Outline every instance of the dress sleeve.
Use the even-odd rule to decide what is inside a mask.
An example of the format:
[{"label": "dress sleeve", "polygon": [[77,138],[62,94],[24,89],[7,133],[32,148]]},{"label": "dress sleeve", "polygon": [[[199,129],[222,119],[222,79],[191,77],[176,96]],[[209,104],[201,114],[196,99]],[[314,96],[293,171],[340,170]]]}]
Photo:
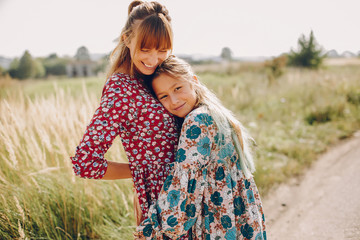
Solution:
[{"label": "dress sleeve", "polygon": [[121,88],[117,87],[114,82],[109,79],[103,89],[100,105],[95,112],[86,130],[80,143],[76,148],[75,156],[69,158],[73,161],[72,162],[74,171],[76,175],[85,178],[98,179],[103,177],[107,169],[107,160],[103,157],[120,131],[119,124],[121,116],[125,115],[124,111],[125,107],[121,103],[122,92]]},{"label": "dress sleeve", "polygon": [[163,234],[173,239],[176,239],[186,234],[195,223],[202,209],[202,202],[207,172],[206,166],[209,162],[214,136],[214,125],[210,116],[202,113],[202,114],[188,116],[185,120],[181,133],[176,159],[172,173],[166,179],[156,203],[150,207],[148,217],[138,226],[134,235],[136,239],[163,239]]}]

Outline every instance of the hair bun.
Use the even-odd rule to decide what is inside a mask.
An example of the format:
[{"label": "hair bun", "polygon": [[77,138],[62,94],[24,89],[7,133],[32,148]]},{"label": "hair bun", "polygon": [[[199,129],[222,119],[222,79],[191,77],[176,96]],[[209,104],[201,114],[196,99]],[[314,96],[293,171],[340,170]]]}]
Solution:
[{"label": "hair bun", "polygon": [[135,7],[140,5],[144,3],[144,1],[140,0],[135,0],[131,2],[128,8],[128,15],[130,15],[130,14]]},{"label": "hair bun", "polygon": [[152,3],[151,1],[154,10],[156,14],[161,14],[165,17],[166,17],[168,21],[171,21],[171,16],[170,18],[169,13],[166,7],[158,2],[154,1]]}]

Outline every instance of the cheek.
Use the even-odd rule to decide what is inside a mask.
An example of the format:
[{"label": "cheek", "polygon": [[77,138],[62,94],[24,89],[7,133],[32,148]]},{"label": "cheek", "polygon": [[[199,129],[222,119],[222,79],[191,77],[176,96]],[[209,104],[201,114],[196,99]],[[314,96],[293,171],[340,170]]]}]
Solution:
[{"label": "cheek", "polygon": [[192,93],[188,95],[190,95],[192,100],[195,102],[196,102],[197,96],[195,90],[192,88],[191,88],[188,90]]},{"label": "cheek", "polygon": [[164,102],[161,102],[165,109],[169,111],[170,111],[169,104],[167,101],[162,101]]},{"label": "cheek", "polygon": [[162,63],[166,58],[167,60],[167,58],[169,55],[169,53],[161,53],[162,54],[159,54],[158,58]]},{"label": "cheek", "polygon": [[142,53],[141,52],[137,52],[133,55],[132,59],[133,58],[132,60],[135,62],[137,61],[141,61],[140,60],[142,57]]}]

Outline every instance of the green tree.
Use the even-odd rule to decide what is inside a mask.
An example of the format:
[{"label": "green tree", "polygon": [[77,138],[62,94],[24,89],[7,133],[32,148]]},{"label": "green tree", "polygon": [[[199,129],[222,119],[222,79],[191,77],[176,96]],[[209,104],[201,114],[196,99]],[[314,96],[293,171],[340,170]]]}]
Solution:
[{"label": "green tree", "polygon": [[322,47],[318,45],[314,36],[313,32],[312,30],[308,39],[307,39],[303,33],[298,40],[298,51],[291,50],[291,51],[288,56],[288,61],[289,65],[294,66],[310,68],[314,69],[318,69],[322,64],[323,60],[325,56],[323,53],[323,51]]},{"label": "green tree", "polygon": [[1,65],[0,67],[0,77],[4,75],[5,75],[5,70]]},{"label": "green tree", "polygon": [[43,78],[45,75],[45,69],[40,59],[36,59],[35,61],[34,59],[34,64],[35,70],[34,77],[37,78]]},{"label": "green tree", "polygon": [[32,58],[32,57],[28,51],[26,50],[23,55],[20,59],[19,65],[17,69],[17,78],[22,79],[24,79],[32,77],[36,74],[36,67]]},{"label": "green tree", "polygon": [[229,47],[226,47],[222,48],[222,49],[220,57],[225,60],[231,61],[232,59],[232,52],[230,48]]},{"label": "green tree", "polygon": [[54,75],[52,76],[66,75],[66,59],[60,58],[59,58],[55,53],[51,54],[46,58],[41,60],[45,68],[46,76]]},{"label": "green tree", "polygon": [[18,75],[19,60],[20,59],[17,58],[13,59],[13,60],[10,65],[8,72],[11,78],[18,78],[17,73]]}]

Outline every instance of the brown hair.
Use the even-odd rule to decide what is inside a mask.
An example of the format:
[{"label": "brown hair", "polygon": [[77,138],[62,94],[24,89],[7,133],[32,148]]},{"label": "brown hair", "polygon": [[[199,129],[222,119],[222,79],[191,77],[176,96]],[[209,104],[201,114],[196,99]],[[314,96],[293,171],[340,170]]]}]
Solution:
[{"label": "brown hair", "polygon": [[131,75],[138,74],[135,70],[129,48],[126,46],[124,37],[126,37],[127,41],[136,40],[136,49],[148,48],[150,49],[154,48],[158,49],[163,48],[172,50],[173,46],[173,34],[171,24],[171,19],[165,6],[155,1],[149,2],[138,0],[131,2],[128,8],[128,16],[127,21],[120,35],[118,44],[112,52],[110,56],[110,67],[107,76],[107,78],[114,73],[118,71],[119,67],[124,67]]}]

